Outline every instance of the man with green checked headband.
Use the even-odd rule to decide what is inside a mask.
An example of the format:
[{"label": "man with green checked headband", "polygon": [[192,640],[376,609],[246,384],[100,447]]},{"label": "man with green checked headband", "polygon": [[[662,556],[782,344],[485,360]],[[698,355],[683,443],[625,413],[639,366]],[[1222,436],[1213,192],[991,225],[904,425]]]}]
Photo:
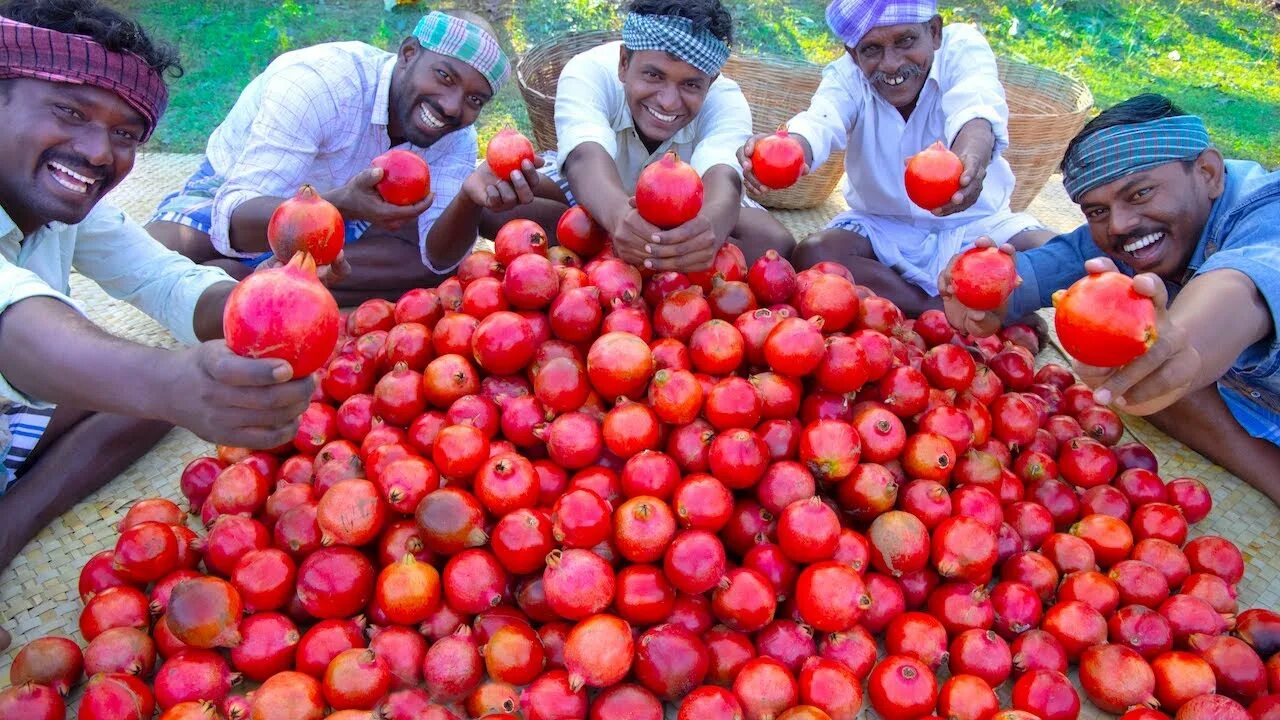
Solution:
[{"label": "man with green checked headband", "polygon": [[[147,228],[159,241],[196,261],[220,266],[239,278],[269,256],[265,230],[273,210],[307,182],[340,210],[346,223],[350,277],[330,287],[341,305],[353,305],[371,297],[396,298],[410,288],[434,285],[448,275],[471,249],[486,213],[507,211],[531,201],[540,176],[532,162],[509,178],[495,178],[485,164],[477,165],[478,149],[474,121],[511,75],[511,65],[487,22],[473,13],[427,13],[393,53],[359,42],[326,43],[283,54],[247,86],[228,115],[209,139],[203,164],[182,188],[163,200]],[[430,166],[433,194],[415,205],[399,206],[385,202],[374,188],[383,172],[369,165],[374,158],[394,147],[419,154]]]},{"label": "man with green checked headband", "polygon": [[[657,271],[693,271],[706,269],[726,239],[741,247],[749,263],[771,248],[787,257],[795,243],[791,234],[762,207],[742,195],[742,171],[735,152],[752,133],[751,111],[739,86],[720,72],[730,53],[732,18],[719,0],[631,0],[620,41],[595,47],[569,60],[560,76],[556,96],[555,116],[558,150],[547,156],[543,174],[555,180],[562,194],[555,199],[581,205],[612,235],[614,252],[625,261]],[[640,171],[672,150],[701,175],[705,190],[702,212],[687,224],[663,231],[646,222],[631,204]]]}]

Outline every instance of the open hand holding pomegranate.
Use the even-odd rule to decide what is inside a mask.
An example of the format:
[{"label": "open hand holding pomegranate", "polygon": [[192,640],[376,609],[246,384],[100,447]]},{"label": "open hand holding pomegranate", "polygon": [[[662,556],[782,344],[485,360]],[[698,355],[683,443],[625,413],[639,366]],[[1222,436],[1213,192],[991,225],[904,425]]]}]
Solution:
[{"label": "open hand holding pomegranate", "polygon": [[[995,334],[1003,325],[1007,311],[1007,294],[997,307],[985,310],[967,306],[957,298],[957,285],[952,274],[958,259],[964,254],[960,254],[953,258],[940,275],[938,280],[939,294],[943,302],[944,312],[951,325],[962,332],[981,337],[987,337]],[[995,242],[987,237],[979,237],[975,243],[976,248],[996,248]],[[1015,251],[1011,245],[1005,244],[997,248],[1011,257]]]},{"label": "open hand holding pomegranate", "polygon": [[[1113,404],[1128,413],[1136,415],[1148,415],[1166,408],[1194,389],[1202,368],[1202,359],[1187,332],[1172,319],[1167,308],[1168,297],[1164,282],[1155,274],[1145,273],[1133,277],[1132,287],[1135,293],[1151,300],[1154,307],[1154,335],[1146,350],[1130,361],[1117,367],[1096,367],[1073,360],[1073,368],[1083,381],[1095,390],[1093,399],[1101,404]],[[1085,267],[1093,277],[1118,270],[1110,258],[1095,258],[1086,262]],[[1149,320],[1142,318],[1142,312],[1120,311],[1144,328]],[[1102,314],[1110,314],[1108,309],[1098,309]]]},{"label": "open hand holding pomegranate", "polygon": [[537,155],[521,159],[518,169],[512,170],[509,176],[497,176],[488,163],[481,163],[467,178],[463,184],[463,192],[474,204],[494,212],[504,212],[519,206],[531,203],[535,198],[534,189],[538,184],[540,175],[537,171],[545,162]]},{"label": "open hand holding pomegranate", "polygon": [[168,381],[157,387],[157,417],[189,429],[201,438],[218,444],[254,448],[277,447],[292,440],[296,432],[299,417],[307,408],[316,383],[309,375],[295,379],[289,363],[281,359],[241,357],[232,352],[224,341],[217,339],[169,355],[173,365],[166,375]]},{"label": "open hand holding pomegranate", "polygon": [[420,201],[405,205],[397,205],[386,200],[377,188],[384,178],[385,170],[379,167],[370,167],[356,175],[344,185],[324,194],[325,199],[337,207],[345,220],[362,220],[381,225],[394,229],[406,222],[415,220],[433,204],[435,197],[434,193],[429,193]]},{"label": "open hand holding pomegranate", "polygon": [[[801,136],[789,134],[783,129],[776,133],[761,133],[753,135],[737,152],[737,158],[743,172],[743,184],[748,194],[757,197],[772,189],[779,189],[792,185],[811,171],[809,164],[812,153],[807,141]],[[797,147],[799,151],[799,168],[795,168]],[[762,162],[766,165],[758,167]]]}]

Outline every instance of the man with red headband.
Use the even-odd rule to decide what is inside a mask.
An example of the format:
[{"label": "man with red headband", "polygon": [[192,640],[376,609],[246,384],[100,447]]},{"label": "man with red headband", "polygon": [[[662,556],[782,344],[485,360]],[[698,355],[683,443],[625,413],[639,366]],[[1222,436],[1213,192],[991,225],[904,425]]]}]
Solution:
[{"label": "man with red headband", "polygon": [[[0,7],[0,152],[0,356],[0,536],[0,565],[2,569],[43,526],[138,459],[176,423],[215,443],[264,448],[290,441],[315,385],[310,378],[291,380],[287,362],[235,357],[220,339],[223,305],[235,283],[220,269],[199,266],[164,248],[104,197],[132,168],[138,148],[150,137],[168,102],[163,72],[178,66],[174,49],[151,41],[136,23],[93,0],[14,0]],[[71,268],[98,282],[111,296],[130,302],[163,324],[189,348],[175,352],[143,346],[107,334],[83,316],[69,295]]]}]

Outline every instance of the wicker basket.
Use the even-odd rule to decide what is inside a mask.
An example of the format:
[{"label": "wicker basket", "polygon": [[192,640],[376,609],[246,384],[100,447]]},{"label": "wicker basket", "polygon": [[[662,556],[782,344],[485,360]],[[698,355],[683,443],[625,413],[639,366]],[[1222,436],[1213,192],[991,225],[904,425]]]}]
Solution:
[{"label": "wicker basket", "polygon": [[[1018,211],[1026,208],[1056,168],[1068,142],[1085,123],[1094,100],[1085,85],[1053,71],[1002,58],[997,62],[1010,109],[1010,147],[1004,152],[1017,178],[1011,204]],[[809,63],[778,58],[734,55],[729,59],[723,73],[739,83],[751,107],[755,132],[771,132],[807,107],[821,79],[821,67]],[[560,72],[569,59],[585,50],[619,39],[617,31],[600,31],[565,35],[537,45],[524,54],[516,65],[517,83],[527,105],[537,147],[544,150],[557,147],[554,117],[555,91]],[[788,189],[767,192],[760,202],[775,209],[802,209],[817,206],[830,196],[844,173],[844,153],[836,152],[817,170]]]},{"label": "wicker basket", "polygon": [[[811,64],[772,58],[734,56],[728,62],[723,73],[739,83],[752,109],[754,129],[758,132],[772,132],[798,112],[807,107],[820,81],[821,68]],[[533,47],[521,57],[516,66],[517,83],[526,103],[533,130],[535,143],[541,151],[557,147],[554,117],[555,90],[561,70],[569,59],[586,50],[619,39],[617,31],[597,31],[561,36]],[[802,179],[790,188],[766,193],[760,201],[767,207],[782,209],[812,208],[829,198],[843,174],[843,153],[833,153],[830,160],[818,171]]]},{"label": "wicker basket", "polygon": [[1057,170],[1067,145],[1088,120],[1094,102],[1092,94],[1084,84],[1054,71],[1013,60],[998,58],[999,76],[1005,88],[1010,114],[1008,128],[1010,146],[1003,152],[1014,173],[1015,185],[1010,204],[1014,211],[1023,211],[1040,192],[1051,175]]}]

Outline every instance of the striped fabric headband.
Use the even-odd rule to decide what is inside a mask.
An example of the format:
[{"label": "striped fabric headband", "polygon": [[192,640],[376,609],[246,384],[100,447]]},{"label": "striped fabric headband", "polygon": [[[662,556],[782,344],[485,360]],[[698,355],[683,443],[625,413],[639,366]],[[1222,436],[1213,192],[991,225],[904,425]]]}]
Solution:
[{"label": "striped fabric headband", "polygon": [[1109,127],[1091,134],[1073,147],[1064,164],[1064,185],[1072,201],[1078,202],[1083,195],[1096,188],[1131,174],[1170,162],[1194,158],[1209,146],[1208,133],[1201,119],[1191,114],[1157,119],[1141,123]]},{"label": "striped fabric headband", "polygon": [[694,31],[691,19],[677,16],[630,13],[625,19],[622,31],[623,44],[632,51],[656,50],[670,53],[708,75],[717,75],[731,54],[727,44],[705,28]]},{"label": "striped fabric headband", "polygon": [[87,36],[68,34],[0,17],[0,79],[26,78],[99,87],[117,94],[142,115],[146,124],[143,141],[149,138],[167,107],[168,93],[164,80],[146,61],[133,53],[112,51]]},{"label": "striped fabric headband", "polygon": [[412,33],[426,50],[457,59],[473,67],[487,79],[493,93],[497,93],[510,76],[511,70],[509,61],[495,37],[481,27],[464,19],[434,11],[422,17]]}]

